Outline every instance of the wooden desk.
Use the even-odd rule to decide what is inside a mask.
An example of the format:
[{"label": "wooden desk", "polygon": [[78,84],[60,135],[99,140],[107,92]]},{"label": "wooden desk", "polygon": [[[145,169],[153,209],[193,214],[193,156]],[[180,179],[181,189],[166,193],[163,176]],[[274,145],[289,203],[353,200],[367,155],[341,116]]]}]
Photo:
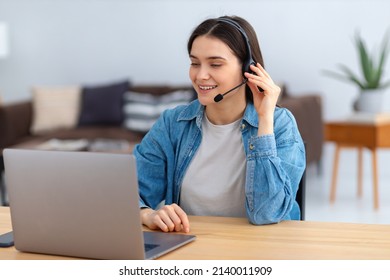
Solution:
[{"label": "wooden desk", "polygon": [[338,173],[339,156],[341,148],[348,147],[354,147],[358,148],[358,196],[362,196],[362,175],[363,171],[362,162],[362,148],[367,148],[371,151],[372,155],[374,206],[375,209],[379,209],[379,194],[377,164],[377,148],[390,147],[390,122],[366,123],[345,122],[330,122],[325,124],[325,140],[335,142],[336,146],[334,158],[333,171],[331,186],[330,200],[333,204],[335,200],[336,192],[336,185]]},{"label": "wooden desk", "polygon": [[[256,226],[249,224],[245,218],[234,218],[202,217],[190,216],[191,233],[197,235],[197,240],[160,258],[177,260],[186,259],[295,259],[390,259],[390,225],[379,225],[294,221],[285,221],[277,224],[262,226]],[[43,255],[19,252],[13,247],[9,248],[0,248],[0,259],[69,259],[59,256]],[[0,232],[3,233],[11,230],[11,225],[8,207],[0,207]]]}]

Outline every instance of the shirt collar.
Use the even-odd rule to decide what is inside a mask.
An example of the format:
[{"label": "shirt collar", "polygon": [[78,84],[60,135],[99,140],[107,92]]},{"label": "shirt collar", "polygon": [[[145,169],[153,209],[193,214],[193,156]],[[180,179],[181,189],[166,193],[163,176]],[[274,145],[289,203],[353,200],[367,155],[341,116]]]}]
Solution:
[{"label": "shirt collar", "polygon": [[204,109],[205,107],[199,103],[200,102],[196,99],[186,106],[184,110],[180,112],[178,116],[177,121],[188,121],[192,120],[196,118],[196,123],[199,128],[201,128],[202,118],[203,120]]},{"label": "shirt collar", "polygon": [[[204,106],[200,104],[198,100],[195,100],[189,104],[179,115],[177,119],[179,121],[189,121],[195,119],[196,119],[196,121],[197,125],[200,129],[202,121],[205,107]],[[244,113],[243,120],[252,126],[258,128],[258,115],[253,104],[254,103],[248,102]]]},{"label": "shirt collar", "polygon": [[250,125],[253,127],[259,128],[258,127],[258,115],[256,110],[252,102],[248,102],[244,113],[243,120],[244,121],[245,121]]}]

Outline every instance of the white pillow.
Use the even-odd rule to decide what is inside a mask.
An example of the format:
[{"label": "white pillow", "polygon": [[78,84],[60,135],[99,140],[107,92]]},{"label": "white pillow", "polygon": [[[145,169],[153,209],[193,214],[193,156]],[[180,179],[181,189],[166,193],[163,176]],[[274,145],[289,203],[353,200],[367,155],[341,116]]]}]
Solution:
[{"label": "white pillow", "polygon": [[32,120],[31,133],[34,134],[43,134],[53,130],[67,128],[72,128],[77,125],[80,111],[81,95],[81,87],[77,86],[66,86],[60,87],[32,87],[32,94],[33,118]]}]

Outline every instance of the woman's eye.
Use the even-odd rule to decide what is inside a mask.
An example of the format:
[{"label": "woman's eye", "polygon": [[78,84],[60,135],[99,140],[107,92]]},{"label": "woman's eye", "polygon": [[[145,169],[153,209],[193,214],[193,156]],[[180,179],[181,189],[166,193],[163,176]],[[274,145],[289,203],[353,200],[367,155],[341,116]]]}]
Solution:
[{"label": "woman's eye", "polygon": [[220,64],[211,64],[211,66],[217,68],[215,67],[220,67],[222,65]]},{"label": "woman's eye", "polygon": [[199,63],[191,63],[191,66],[199,66]]}]

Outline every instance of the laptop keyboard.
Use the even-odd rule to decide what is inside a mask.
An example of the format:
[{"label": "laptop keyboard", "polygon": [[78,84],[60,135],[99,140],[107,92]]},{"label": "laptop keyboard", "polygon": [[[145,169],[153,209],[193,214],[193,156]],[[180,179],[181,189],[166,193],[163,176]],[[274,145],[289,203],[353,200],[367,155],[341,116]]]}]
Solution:
[{"label": "laptop keyboard", "polygon": [[155,248],[159,246],[160,245],[154,244],[145,243],[144,245],[145,249],[145,253],[146,252]]}]

